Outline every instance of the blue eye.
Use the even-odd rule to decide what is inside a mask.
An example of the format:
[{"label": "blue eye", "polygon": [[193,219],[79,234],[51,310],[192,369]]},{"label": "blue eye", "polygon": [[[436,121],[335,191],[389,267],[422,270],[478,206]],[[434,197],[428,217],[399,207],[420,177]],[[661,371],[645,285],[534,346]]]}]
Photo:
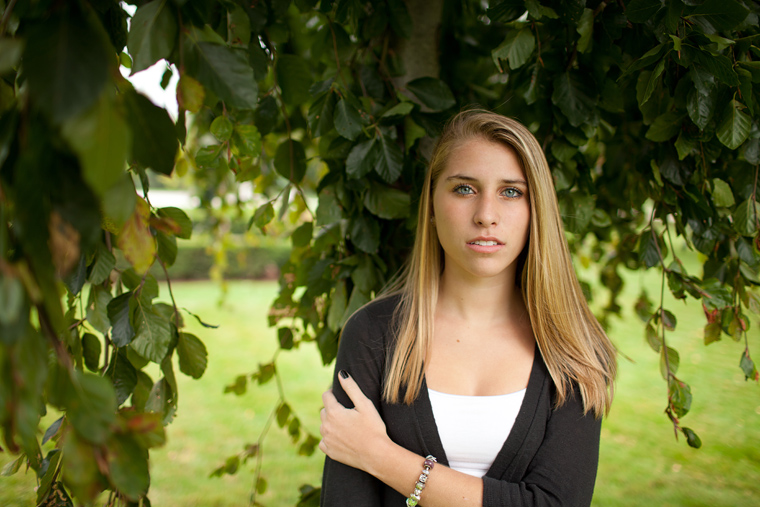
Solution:
[{"label": "blue eye", "polygon": [[521,191],[516,188],[512,187],[505,189],[502,193],[505,197],[512,198],[516,198],[522,196],[523,194]]},{"label": "blue eye", "polygon": [[453,191],[458,194],[463,195],[470,195],[475,192],[474,191],[471,186],[463,184],[460,184],[455,187]]}]

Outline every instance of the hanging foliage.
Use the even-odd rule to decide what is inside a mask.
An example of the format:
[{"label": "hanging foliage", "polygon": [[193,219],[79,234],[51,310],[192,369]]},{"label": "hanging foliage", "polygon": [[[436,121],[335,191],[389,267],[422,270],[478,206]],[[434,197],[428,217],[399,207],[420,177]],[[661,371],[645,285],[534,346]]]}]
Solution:
[{"label": "hanging foliage", "polygon": [[[680,423],[693,401],[687,380],[677,377],[679,356],[667,336],[677,325],[677,311],[665,307],[664,291],[701,301],[705,312],[704,344],[727,338],[740,342],[736,360],[747,379],[759,378],[750,350],[760,314],[758,168],[760,161],[760,36],[757,1],[741,0],[522,1],[320,0],[163,0],[118,2],[114,0],[0,0],[0,417],[5,447],[37,471],[39,504],[69,505],[111,490],[110,503],[148,502],[148,450],[164,441],[163,426],[173,418],[179,402],[172,357],[178,355],[180,371],[197,379],[205,370],[206,350],[199,338],[185,332],[177,305],[158,302],[158,284],[148,268],[173,264],[179,238],[189,238],[194,226],[182,210],[151,206],[148,172],[190,174],[223,248],[231,208],[263,233],[290,233],[291,257],[281,268],[279,293],[268,314],[282,350],[314,342],[326,364],[334,360],[341,325],[399,270],[411,246],[417,201],[431,143],[448,116],[476,104],[519,119],[534,131],[549,159],[572,251],[587,250],[610,297],[598,315],[602,322],[619,313],[624,271],[658,269],[663,279],[660,295],[641,294],[634,309],[644,322],[642,335],[661,358],[661,373],[668,387],[666,413],[691,446],[701,445],[696,432]],[[166,61],[179,75],[177,121],[120,77],[120,64],[135,73]],[[281,389],[272,420],[287,430],[303,455],[313,453],[318,439],[303,427]],[[260,439],[213,473],[236,473],[241,462],[257,457],[255,493],[267,489],[261,470]],[[249,381],[263,384],[279,376],[276,358],[233,381],[227,391],[243,394]],[[692,273],[678,257],[681,243],[700,254],[701,270]],[[47,406],[64,414],[39,439],[38,424]],[[304,486],[301,505],[313,505],[319,490]],[[149,361],[160,365],[159,379],[151,379],[143,369]],[[39,445],[54,438],[55,449],[43,457]]]}]

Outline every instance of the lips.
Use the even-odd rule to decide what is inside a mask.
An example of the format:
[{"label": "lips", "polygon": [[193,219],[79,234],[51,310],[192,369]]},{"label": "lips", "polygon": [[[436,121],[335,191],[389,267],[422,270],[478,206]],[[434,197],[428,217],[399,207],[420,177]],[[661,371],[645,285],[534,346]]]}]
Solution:
[{"label": "lips", "polygon": [[478,237],[467,242],[467,248],[479,254],[493,254],[501,250],[506,245],[496,238],[490,237]]},{"label": "lips", "polygon": [[485,238],[479,237],[467,242],[471,245],[484,246],[496,246],[503,245],[504,243],[495,238],[489,238],[491,237]]}]

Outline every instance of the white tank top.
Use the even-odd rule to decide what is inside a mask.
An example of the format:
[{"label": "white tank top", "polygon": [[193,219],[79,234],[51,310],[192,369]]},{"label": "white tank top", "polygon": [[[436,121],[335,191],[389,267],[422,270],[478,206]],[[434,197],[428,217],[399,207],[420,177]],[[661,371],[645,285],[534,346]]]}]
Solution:
[{"label": "white tank top", "polygon": [[512,429],[525,394],[525,389],[504,395],[486,396],[470,396],[441,393],[428,388],[433,413],[440,438],[451,468],[477,477],[483,477],[491,466]]}]

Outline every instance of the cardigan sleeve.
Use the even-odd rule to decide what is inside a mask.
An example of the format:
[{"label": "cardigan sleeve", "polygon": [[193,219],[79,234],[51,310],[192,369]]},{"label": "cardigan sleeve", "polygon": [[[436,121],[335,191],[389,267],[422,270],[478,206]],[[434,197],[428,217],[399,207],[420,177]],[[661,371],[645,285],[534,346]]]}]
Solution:
[{"label": "cardigan sleeve", "polygon": [[601,420],[595,418],[593,411],[584,415],[581,397],[577,388],[562,406],[552,412],[547,422],[544,437],[522,480],[518,483],[511,483],[484,476],[483,507],[550,506],[586,507],[591,504],[598,463]]},{"label": "cardigan sleeve", "polygon": [[[383,335],[385,328],[372,318],[371,307],[366,307],[353,315],[345,325],[341,337],[333,378],[333,392],[339,402],[349,409],[354,407],[337,378],[338,372],[344,369],[353,377],[367,397],[374,403],[380,412],[382,376],[384,371],[384,344]],[[360,507],[377,507],[381,505],[382,493],[382,483],[369,474],[326,457],[322,481],[321,507],[332,507],[348,505]]]}]

